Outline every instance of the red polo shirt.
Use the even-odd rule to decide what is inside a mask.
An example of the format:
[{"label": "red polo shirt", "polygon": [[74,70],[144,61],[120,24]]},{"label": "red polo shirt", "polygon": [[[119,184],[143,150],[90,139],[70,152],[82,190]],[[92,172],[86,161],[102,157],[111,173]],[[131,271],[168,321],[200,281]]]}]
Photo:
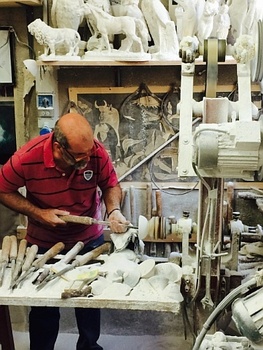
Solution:
[{"label": "red polo shirt", "polygon": [[[27,190],[26,193],[28,200],[38,207],[43,208],[54,208],[69,211],[71,215],[88,216],[98,219],[101,219],[101,193],[108,188],[113,187],[118,183],[117,176],[106,150],[97,140],[95,141],[96,151],[91,157],[85,169],[79,170],[74,170],[70,176],[68,176],[60,170],[56,168],[53,157],[52,148],[52,141],[53,133],[36,137],[20,148],[1,169],[0,178],[0,191],[7,193],[16,191],[21,187],[25,186]],[[89,225],[73,224],[67,223],[66,226],[53,228],[45,227],[29,218],[26,238],[31,244],[36,244],[40,247],[48,248],[60,241],[65,243],[66,249],[70,249],[78,241],[82,241],[86,243],[99,237],[102,233],[103,227],[99,225]]]}]

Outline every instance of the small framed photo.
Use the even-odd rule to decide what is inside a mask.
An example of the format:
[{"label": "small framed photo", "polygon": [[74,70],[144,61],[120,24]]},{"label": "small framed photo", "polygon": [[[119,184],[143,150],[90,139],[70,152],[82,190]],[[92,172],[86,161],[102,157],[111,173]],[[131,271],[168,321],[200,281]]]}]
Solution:
[{"label": "small framed photo", "polygon": [[37,97],[37,108],[40,109],[47,109],[45,108],[53,109],[54,107],[54,95],[52,94],[38,94]]}]

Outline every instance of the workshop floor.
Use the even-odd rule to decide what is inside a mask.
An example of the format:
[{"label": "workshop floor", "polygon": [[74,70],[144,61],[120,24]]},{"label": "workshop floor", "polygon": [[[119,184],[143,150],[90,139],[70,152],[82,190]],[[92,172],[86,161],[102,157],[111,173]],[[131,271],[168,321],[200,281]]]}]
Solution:
[{"label": "workshop floor", "polygon": [[[184,340],[184,329],[181,316],[165,312],[124,310],[107,310],[103,308],[101,318],[101,335],[99,343],[105,350],[192,350],[192,336],[188,334],[188,339]],[[61,313],[60,332],[56,344],[55,350],[74,350],[78,335],[77,330],[75,325],[74,310],[72,309],[61,308]],[[29,350],[29,340],[27,331],[22,331],[13,324],[13,331],[16,350]],[[14,309],[11,314],[14,319]]]},{"label": "workshop floor", "polygon": [[[191,349],[191,347],[186,347],[185,341],[181,340],[181,341],[172,336],[153,336],[149,335],[141,336],[124,336],[106,335],[102,334],[100,338],[99,344],[106,350],[173,350],[182,350]],[[55,348],[55,350],[74,350],[77,339],[77,334],[71,334],[61,333],[58,338]],[[29,350],[28,334],[23,332],[14,332],[15,350]]]}]

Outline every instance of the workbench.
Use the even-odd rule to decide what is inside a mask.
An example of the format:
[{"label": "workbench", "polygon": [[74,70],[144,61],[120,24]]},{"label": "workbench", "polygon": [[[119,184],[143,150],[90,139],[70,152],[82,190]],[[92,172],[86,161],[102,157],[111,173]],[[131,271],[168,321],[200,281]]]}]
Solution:
[{"label": "workbench", "polygon": [[64,299],[61,298],[61,293],[67,288],[71,287],[72,281],[67,281],[61,278],[57,278],[49,283],[41,290],[37,290],[33,282],[38,275],[38,270],[25,280],[21,287],[18,287],[13,290],[9,290],[10,282],[10,268],[7,267],[2,287],[0,287],[0,320],[1,324],[0,337],[0,343],[2,346],[2,350],[14,350],[14,344],[12,330],[9,313],[8,306],[12,305],[23,306],[45,306],[66,307],[101,308],[131,310],[151,310],[163,312],[169,312],[177,314],[180,310],[180,304],[173,299],[158,297],[153,297],[149,292],[148,298],[134,299],[129,296],[121,297],[117,296],[108,298],[98,296],[84,297],[75,297]]}]

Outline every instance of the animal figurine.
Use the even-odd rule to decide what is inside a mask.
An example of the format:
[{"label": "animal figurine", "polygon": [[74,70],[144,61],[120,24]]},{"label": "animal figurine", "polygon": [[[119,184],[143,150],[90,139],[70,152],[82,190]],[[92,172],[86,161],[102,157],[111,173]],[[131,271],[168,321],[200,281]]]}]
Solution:
[{"label": "animal figurine", "polygon": [[73,29],[69,28],[53,28],[46,24],[45,22],[38,18],[32,22],[28,25],[28,29],[29,33],[33,35],[38,43],[44,46],[44,52],[43,56],[47,56],[51,57],[55,56],[60,52],[64,50],[66,52],[62,55],[71,56],[77,56],[79,51],[79,46],[81,39],[79,33]]},{"label": "animal figurine", "polygon": [[136,52],[144,52],[141,38],[136,34],[137,30],[140,30],[141,21],[135,18],[128,16],[124,16],[116,17],[111,15],[104,11],[99,8],[89,4],[90,3],[85,3],[84,8],[84,14],[87,20],[92,27],[94,32],[93,37],[102,39],[103,43],[102,42],[101,47],[109,52],[112,50],[109,40],[109,35],[118,34],[123,34],[126,36],[123,42],[122,50],[127,52],[131,51],[131,48],[136,42],[137,48]]}]

